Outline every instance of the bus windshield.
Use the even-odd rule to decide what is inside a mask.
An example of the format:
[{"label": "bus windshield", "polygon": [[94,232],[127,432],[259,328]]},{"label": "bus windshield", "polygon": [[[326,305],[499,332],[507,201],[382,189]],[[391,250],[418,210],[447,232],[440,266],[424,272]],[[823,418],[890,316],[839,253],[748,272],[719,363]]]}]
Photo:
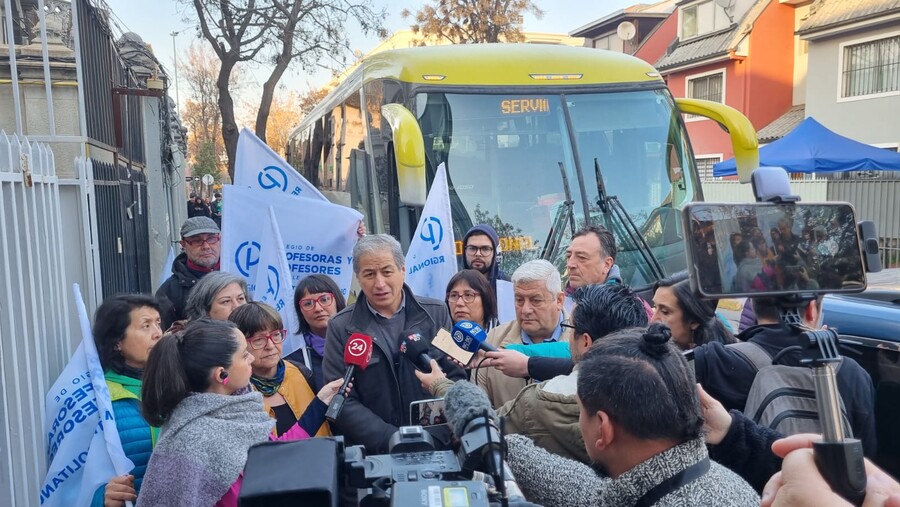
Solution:
[{"label": "bus windshield", "polygon": [[[508,274],[524,262],[543,256],[564,270],[566,248],[571,239],[571,220],[559,220],[559,214],[573,212],[576,228],[584,225],[585,217],[614,231],[619,251],[616,260],[625,283],[641,287],[663,276],[686,268],[680,213],[682,205],[698,198],[693,164],[683,124],[668,92],[664,89],[558,94],[484,94],[429,92],[424,89],[415,95],[415,110],[424,137],[429,183],[441,162],[447,166],[455,234],[459,240],[472,225],[488,222],[501,236],[502,270]],[[605,184],[607,196],[616,196],[634,227],[599,204],[598,173]],[[559,243],[559,248],[545,249],[550,238]],[[566,206],[567,185],[572,205]],[[657,261],[648,260],[648,249]],[[568,176],[564,181],[560,165]]]}]

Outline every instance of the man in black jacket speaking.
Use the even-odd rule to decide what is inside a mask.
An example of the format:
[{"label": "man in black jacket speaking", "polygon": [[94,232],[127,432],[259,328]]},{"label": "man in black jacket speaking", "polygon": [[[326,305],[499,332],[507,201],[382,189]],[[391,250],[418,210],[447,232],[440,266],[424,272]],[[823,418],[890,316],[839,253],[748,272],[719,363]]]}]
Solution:
[{"label": "man in black jacket speaking", "polygon": [[[345,436],[348,445],[364,445],[369,454],[387,453],[389,438],[402,426],[411,424],[409,417],[409,402],[431,398],[414,375],[414,365],[401,357],[400,344],[406,334],[418,333],[429,343],[441,328],[449,330],[452,325],[446,304],[442,301],[415,296],[405,283],[405,259],[399,242],[390,235],[363,236],[353,249],[353,268],[362,290],[355,304],[336,314],[329,322],[323,363],[325,382],[340,378],[345,374],[344,348],[349,337],[355,332],[370,336],[373,341],[373,353],[367,368],[356,373],[352,391],[335,423],[336,428]],[[449,378],[456,380],[465,379],[465,372],[436,348],[430,347],[429,354],[436,359]],[[449,442],[449,431],[440,428],[432,430],[432,435],[445,443]]]}]

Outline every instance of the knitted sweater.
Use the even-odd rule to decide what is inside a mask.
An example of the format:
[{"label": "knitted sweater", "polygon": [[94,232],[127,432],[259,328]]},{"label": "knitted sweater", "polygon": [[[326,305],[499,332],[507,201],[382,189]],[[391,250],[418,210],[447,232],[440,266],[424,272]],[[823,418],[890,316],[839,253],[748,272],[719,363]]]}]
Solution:
[{"label": "knitted sweater", "polygon": [[[507,439],[509,449],[508,462],[517,482],[529,501],[548,507],[631,507],[648,491],[668,478],[708,457],[705,445],[701,439],[692,440],[676,446],[647,460],[614,479],[599,476],[590,466],[560,457],[538,447],[529,439],[520,435],[510,435]],[[712,461],[709,470],[701,477],[662,497],[655,505],[661,507],[707,506],[712,507],[757,507],[760,500],[755,491],[737,475]]]}]

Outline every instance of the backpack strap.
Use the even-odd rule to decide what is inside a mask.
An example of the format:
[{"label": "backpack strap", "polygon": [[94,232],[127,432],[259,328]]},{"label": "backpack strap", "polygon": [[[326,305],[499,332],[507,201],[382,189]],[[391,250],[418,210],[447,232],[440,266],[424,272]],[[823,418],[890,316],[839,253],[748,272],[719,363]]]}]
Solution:
[{"label": "backpack strap", "polygon": [[745,342],[739,342],[726,345],[727,348],[735,352],[757,372],[764,368],[772,365],[772,358],[766,350],[757,344],[749,341]]}]

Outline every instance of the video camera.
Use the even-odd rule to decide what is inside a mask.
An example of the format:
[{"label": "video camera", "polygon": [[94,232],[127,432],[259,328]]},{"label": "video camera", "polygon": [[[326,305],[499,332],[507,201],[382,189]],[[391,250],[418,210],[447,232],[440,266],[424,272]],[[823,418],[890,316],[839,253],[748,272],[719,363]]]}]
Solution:
[{"label": "video camera", "polygon": [[240,498],[241,507],[295,505],[316,505],[336,507],[340,504],[376,507],[422,505],[441,507],[486,507],[498,505],[524,507],[533,505],[525,501],[504,461],[504,445],[487,397],[476,385],[461,380],[449,388],[445,399],[448,421],[459,442],[457,451],[439,449],[431,435],[421,426],[402,427],[389,439],[389,454],[367,455],[364,446],[344,446],[343,437],[319,438],[290,442],[268,442],[252,447],[249,453]]},{"label": "video camera", "polygon": [[819,419],[824,439],[813,444],[818,469],[836,492],[857,505],[865,498],[866,479],[861,441],[844,436],[834,367],[841,361],[837,329],[814,330],[805,326],[800,312],[805,305],[824,294],[862,292],[866,287],[866,272],[881,271],[876,233],[873,222],[856,223],[853,206],[847,202],[799,203],[799,197],[791,195],[786,172],[780,168],[759,168],[752,174],[752,182],[757,203],[691,203],[682,210],[690,281],[693,291],[705,298],[743,297],[772,299],[779,310],[784,326],[797,336],[797,347],[803,351],[803,364],[812,368]]}]

